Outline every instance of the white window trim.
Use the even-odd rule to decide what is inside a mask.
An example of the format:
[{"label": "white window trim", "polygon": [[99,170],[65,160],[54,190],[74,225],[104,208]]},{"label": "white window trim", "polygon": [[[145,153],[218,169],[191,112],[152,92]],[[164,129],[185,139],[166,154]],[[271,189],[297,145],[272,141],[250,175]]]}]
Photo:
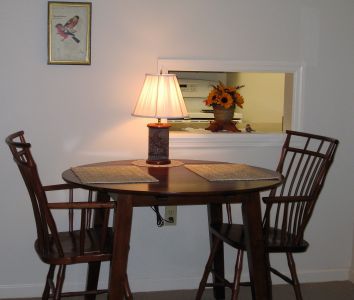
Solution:
[{"label": "white window trim", "polygon": [[283,145],[285,133],[271,133],[263,134],[253,133],[249,134],[245,133],[225,133],[221,132],[208,134],[183,132],[175,131],[177,132],[170,132],[170,149],[188,149],[192,148],[207,149],[212,149],[216,148],[221,149],[247,147],[278,147]]}]

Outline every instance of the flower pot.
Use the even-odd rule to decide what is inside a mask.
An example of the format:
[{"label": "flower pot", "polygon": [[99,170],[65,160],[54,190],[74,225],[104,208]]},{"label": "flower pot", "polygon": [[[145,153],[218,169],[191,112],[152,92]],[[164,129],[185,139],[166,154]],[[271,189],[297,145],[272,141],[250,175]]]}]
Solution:
[{"label": "flower pot", "polygon": [[229,108],[224,108],[224,107],[220,105],[216,105],[213,109],[215,122],[216,121],[225,123],[230,122],[231,122],[234,116],[235,108],[235,106],[233,106]]}]

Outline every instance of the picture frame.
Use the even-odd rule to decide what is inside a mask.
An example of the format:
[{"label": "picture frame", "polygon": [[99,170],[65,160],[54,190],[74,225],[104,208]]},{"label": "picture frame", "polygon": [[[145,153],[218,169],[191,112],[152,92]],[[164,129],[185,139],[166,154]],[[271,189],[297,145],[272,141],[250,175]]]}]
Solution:
[{"label": "picture frame", "polygon": [[91,65],[91,26],[92,6],[92,2],[60,2],[48,1],[48,64],[75,65]]}]

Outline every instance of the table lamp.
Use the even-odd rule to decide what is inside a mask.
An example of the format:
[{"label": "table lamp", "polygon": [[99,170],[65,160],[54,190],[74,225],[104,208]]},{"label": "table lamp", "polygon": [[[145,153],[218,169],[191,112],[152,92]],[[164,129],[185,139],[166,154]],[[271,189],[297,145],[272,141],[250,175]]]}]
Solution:
[{"label": "table lamp", "polygon": [[175,74],[146,74],[144,84],[132,115],[140,117],[156,118],[158,119],[158,123],[150,123],[146,126],[149,128],[149,137],[148,158],[146,161],[147,164],[158,165],[163,165],[168,164],[171,162],[169,158],[169,129],[171,125],[167,123],[161,123],[161,118],[177,119],[187,117],[188,115],[182,94]]}]

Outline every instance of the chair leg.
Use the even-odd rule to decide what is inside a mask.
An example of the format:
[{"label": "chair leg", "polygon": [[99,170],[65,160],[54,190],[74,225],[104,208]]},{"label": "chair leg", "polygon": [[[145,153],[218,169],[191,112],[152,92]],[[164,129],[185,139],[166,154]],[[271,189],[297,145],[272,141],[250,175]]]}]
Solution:
[{"label": "chair leg", "polygon": [[[86,291],[92,291],[97,290],[98,283],[100,271],[101,263],[100,261],[98,262],[92,262],[88,263],[88,267],[86,285]],[[96,295],[94,294],[92,295],[87,295],[85,296],[85,300],[94,300],[96,299]]]},{"label": "chair leg", "polygon": [[271,268],[270,259],[270,254],[268,251],[266,254],[266,260],[267,268],[269,271],[267,278],[268,286],[270,287],[268,296],[271,298],[269,299],[273,299],[272,283],[271,270],[270,272]]},{"label": "chair leg", "polygon": [[127,274],[126,274],[124,282],[125,298],[128,300],[129,300],[133,299],[131,291],[129,284],[128,278]]},{"label": "chair leg", "polygon": [[54,300],[60,300],[61,298],[61,294],[65,277],[65,273],[66,267],[65,265],[60,265],[59,268],[57,276],[57,280],[55,290],[53,297]]},{"label": "chair leg", "polygon": [[238,250],[237,253],[237,255],[235,267],[234,279],[232,289],[232,294],[231,299],[233,300],[237,300],[240,288],[240,281],[243,265],[243,257],[244,251],[242,250]]},{"label": "chair leg", "polygon": [[47,274],[45,287],[42,296],[42,300],[47,300],[49,299],[50,291],[50,280],[52,283],[55,269],[55,265],[50,265],[49,270]]},{"label": "chair leg", "polygon": [[288,262],[289,269],[291,274],[295,295],[297,300],[303,300],[301,292],[300,285],[297,275],[295,261],[294,261],[292,253],[286,253]]},{"label": "chair leg", "polygon": [[201,280],[199,286],[197,293],[196,300],[200,300],[205,289],[208,277],[211,271],[213,262],[217,251],[220,245],[221,240],[216,238],[215,244],[214,245],[209,256],[206,266]]}]

